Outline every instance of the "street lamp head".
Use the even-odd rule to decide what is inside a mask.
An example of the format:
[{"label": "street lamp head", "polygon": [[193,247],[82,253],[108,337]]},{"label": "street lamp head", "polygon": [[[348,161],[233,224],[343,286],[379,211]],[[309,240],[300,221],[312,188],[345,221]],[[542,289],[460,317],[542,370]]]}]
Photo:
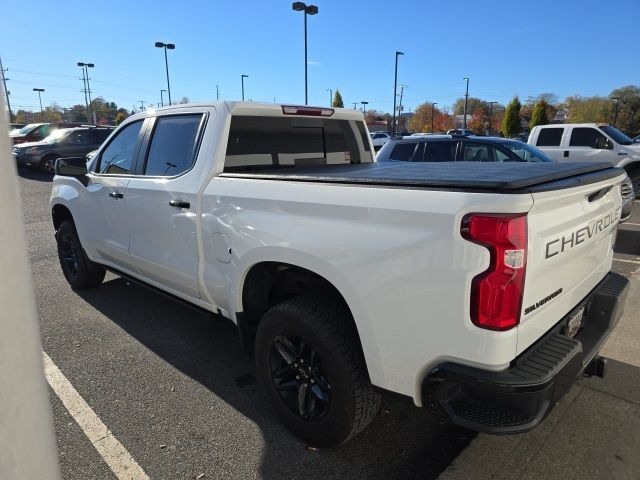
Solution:
[{"label": "street lamp head", "polygon": [[155,42],[155,47],[160,48],[162,48],[166,45],[162,42]]},{"label": "street lamp head", "polygon": [[304,11],[306,7],[306,4],[302,2],[294,2],[292,5],[292,9],[296,11]]},{"label": "street lamp head", "polygon": [[33,88],[33,91],[40,92],[44,92],[45,90],[46,89],[38,88]]},{"label": "street lamp head", "polygon": [[619,100],[619,97],[610,97],[610,100]]},{"label": "street lamp head", "polygon": [[170,50],[176,49],[175,48],[175,44],[169,43],[167,45],[166,43],[166,48]]},{"label": "street lamp head", "polygon": [[396,51],[395,53],[397,57],[398,56],[404,55],[404,53],[400,51]]},{"label": "street lamp head", "polygon": [[463,80],[469,81],[469,78],[468,77],[464,77]]},{"label": "street lamp head", "polygon": [[82,67],[84,67],[85,64],[82,62],[77,62],[77,66]]},{"label": "street lamp head", "polygon": [[86,67],[93,68],[94,66],[94,64],[92,63],[88,63],[84,65],[88,66]]},{"label": "street lamp head", "polygon": [[244,74],[242,74],[241,77],[244,78],[249,78],[249,76]]},{"label": "street lamp head", "polygon": [[305,10],[308,15],[314,15],[318,13],[318,7],[314,5],[308,5]]}]

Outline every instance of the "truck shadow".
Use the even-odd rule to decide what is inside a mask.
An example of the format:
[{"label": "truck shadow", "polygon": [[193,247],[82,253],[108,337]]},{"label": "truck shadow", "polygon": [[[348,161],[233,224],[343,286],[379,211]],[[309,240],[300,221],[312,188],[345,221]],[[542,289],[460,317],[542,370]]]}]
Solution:
[{"label": "truck shadow", "polygon": [[53,179],[53,175],[39,171],[27,168],[18,168],[17,171],[18,175],[23,178],[40,182],[46,182],[51,183]]},{"label": "truck shadow", "polygon": [[448,424],[442,419],[415,407],[410,399],[385,394],[379,414],[369,427],[352,441],[341,448],[329,450],[310,450],[279,423],[256,382],[252,355],[241,350],[235,327],[229,320],[204,314],[151,291],[118,278],[104,283],[100,288],[77,292],[82,298],[154,353],[183,373],[201,384],[256,424],[261,430],[264,442],[259,478],[412,478],[435,479],[467,445],[475,435],[471,431]]},{"label": "truck shadow", "polygon": [[632,255],[636,256],[640,256],[640,231],[636,231],[619,228],[614,249],[615,253]]}]

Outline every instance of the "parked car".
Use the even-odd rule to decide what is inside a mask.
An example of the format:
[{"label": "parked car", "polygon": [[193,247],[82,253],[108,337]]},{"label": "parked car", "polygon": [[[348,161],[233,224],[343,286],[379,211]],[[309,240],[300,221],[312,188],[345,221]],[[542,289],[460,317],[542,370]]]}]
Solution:
[{"label": "parked car", "polygon": [[463,128],[459,129],[449,129],[446,133],[449,135],[463,135],[468,136],[475,135],[475,133],[470,129],[466,129]]},{"label": "parked car", "polygon": [[35,142],[43,140],[47,137],[54,131],[61,128],[68,128],[84,126],[80,123],[59,122],[61,123],[35,123],[26,125],[19,129],[10,132],[10,137],[14,145],[30,142]]},{"label": "parked car", "polygon": [[97,149],[113,130],[113,127],[78,127],[76,128],[58,129],[42,141],[38,142],[29,142],[14,146],[13,151],[18,167],[28,167],[50,173],[54,172],[55,160],[60,157],[73,157],[82,156],[93,150]]},{"label": "parked car", "polygon": [[370,135],[374,149],[375,150],[379,150],[383,145],[389,141],[391,137],[388,133],[384,132],[371,132]]},{"label": "parked car", "polygon": [[527,143],[537,147],[559,162],[607,161],[614,165],[625,169],[632,182],[636,198],[640,197],[640,145],[615,128],[607,124],[585,123],[587,124],[553,124],[533,127]]},{"label": "parked car", "polygon": [[631,179],[627,176],[623,181],[621,187],[622,204],[621,211],[621,218],[620,222],[624,222],[630,218],[634,204],[635,196]]},{"label": "parked car", "polygon": [[553,159],[541,151],[522,142],[498,137],[489,137],[446,135],[420,135],[391,140],[377,154],[376,158],[377,162],[399,161],[418,162],[451,162],[455,161],[496,162],[518,161],[535,162],[553,162]]},{"label": "parked car", "polygon": [[[101,147],[88,168],[84,157],[57,161],[50,203],[62,273],[74,289],[97,287],[108,269],[235,322],[242,344],[255,349],[256,374],[269,402],[287,427],[312,446],[337,446],[356,436],[377,415],[381,389],[396,392],[466,428],[502,434],[527,431],[538,425],[581,374],[604,376],[604,360],[596,355],[622,314],[629,280],[610,271],[613,243],[621,206],[619,187],[625,172],[608,164],[563,164],[548,162],[501,165],[494,163],[375,163],[362,111],[238,101],[174,106],[129,116]],[[494,148],[488,143],[468,148]],[[584,208],[587,194],[593,205]]]}]

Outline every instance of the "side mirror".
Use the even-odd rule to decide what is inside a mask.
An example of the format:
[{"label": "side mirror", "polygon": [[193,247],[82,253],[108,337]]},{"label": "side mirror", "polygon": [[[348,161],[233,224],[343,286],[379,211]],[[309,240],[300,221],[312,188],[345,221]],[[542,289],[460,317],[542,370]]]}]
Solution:
[{"label": "side mirror", "polygon": [[81,177],[88,173],[87,166],[87,160],[83,157],[73,157],[69,158],[57,158],[55,165],[55,174],[60,176]]}]

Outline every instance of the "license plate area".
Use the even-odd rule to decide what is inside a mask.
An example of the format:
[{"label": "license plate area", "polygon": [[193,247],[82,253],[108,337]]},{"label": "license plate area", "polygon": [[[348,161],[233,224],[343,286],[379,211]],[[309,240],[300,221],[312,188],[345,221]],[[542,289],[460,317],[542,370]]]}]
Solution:
[{"label": "license plate area", "polygon": [[576,336],[582,325],[584,317],[586,306],[582,306],[576,311],[571,314],[567,320],[562,332],[563,334],[568,336],[572,338]]}]

